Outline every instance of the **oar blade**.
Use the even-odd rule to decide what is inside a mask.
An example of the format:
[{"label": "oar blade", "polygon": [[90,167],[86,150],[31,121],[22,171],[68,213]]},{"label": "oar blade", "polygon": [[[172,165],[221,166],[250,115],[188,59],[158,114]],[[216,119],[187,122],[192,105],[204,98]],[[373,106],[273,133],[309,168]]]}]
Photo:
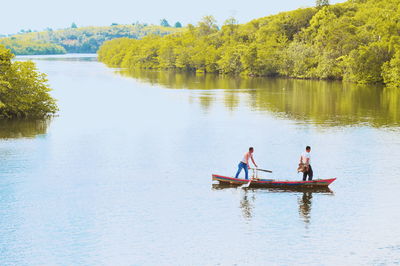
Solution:
[{"label": "oar blade", "polygon": [[252,180],[250,179],[251,180],[247,183],[241,186],[241,188],[248,188],[250,185]]}]

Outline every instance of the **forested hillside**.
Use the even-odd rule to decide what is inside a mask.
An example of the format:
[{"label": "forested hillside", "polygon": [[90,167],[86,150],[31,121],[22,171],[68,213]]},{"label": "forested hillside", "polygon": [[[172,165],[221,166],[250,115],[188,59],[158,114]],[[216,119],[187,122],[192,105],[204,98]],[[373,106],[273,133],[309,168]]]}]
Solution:
[{"label": "forested hillside", "polygon": [[30,61],[24,62],[12,62],[13,54],[7,49],[0,45],[0,119],[7,118],[41,118],[53,114],[58,110],[54,99],[49,95],[50,89],[47,83],[46,75],[38,72],[34,63]]},{"label": "forested hillside", "polygon": [[76,27],[59,30],[54,30],[50,29],[40,32],[27,32],[0,39],[0,43],[17,55],[36,54],[51,54],[74,53],[95,53],[104,41],[110,40],[116,38],[124,37],[136,39],[139,39],[147,35],[158,35],[162,36],[168,34],[181,31],[181,29],[169,27],[158,26],[152,25],[136,24],[134,25],[116,25],[101,27]]},{"label": "forested hillside", "polygon": [[38,41],[30,39],[24,39],[22,38],[18,39],[15,37],[0,39],[0,45],[4,46],[8,49],[10,49],[13,54],[21,55],[50,54],[65,54],[66,50],[61,46],[56,44],[43,41]]},{"label": "forested hillside", "polygon": [[100,60],[111,66],[129,68],[173,69],[226,74],[238,74],[254,76],[279,76],[299,78],[332,79],[343,79],[360,83],[384,82],[391,86],[400,86],[400,0],[351,0],[344,3],[332,5],[323,5],[286,12],[254,20],[245,24],[238,24],[235,19],[228,19],[219,30],[213,17],[206,17],[195,26],[189,25],[186,31],[162,37],[149,36],[139,40],[123,38],[106,42],[98,52]]}]

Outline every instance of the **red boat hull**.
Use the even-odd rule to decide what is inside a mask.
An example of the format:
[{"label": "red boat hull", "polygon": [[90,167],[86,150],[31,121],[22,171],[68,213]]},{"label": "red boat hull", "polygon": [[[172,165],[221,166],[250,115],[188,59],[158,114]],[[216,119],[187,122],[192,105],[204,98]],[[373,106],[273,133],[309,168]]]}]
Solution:
[{"label": "red boat hull", "polygon": [[[270,179],[253,179],[251,182],[250,187],[278,188],[318,188],[327,187],[337,179],[335,177],[330,179],[318,179],[310,181],[282,181]],[[212,181],[219,181],[220,184],[233,185],[241,185],[246,184],[250,181],[245,179],[240,179],[212,174]]]}]

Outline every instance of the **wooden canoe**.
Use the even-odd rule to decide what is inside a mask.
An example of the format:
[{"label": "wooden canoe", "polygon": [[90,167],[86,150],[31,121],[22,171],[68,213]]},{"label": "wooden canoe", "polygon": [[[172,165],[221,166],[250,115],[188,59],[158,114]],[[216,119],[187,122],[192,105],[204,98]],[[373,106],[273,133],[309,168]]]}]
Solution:
[{"label": "wooden canoe", "polygon": [[[252,179],[250,186],[251,187],[277,188],[318,188],[327,187],[336,180],[336,178],[326,179],[317,179],[310,181],[282,181],[271,179],[262,179],[256,178],[258,179]],[[228,185],[237,186],[247,184],[249,180],[224,176],[220,175],[212,174],[212,181],[219,181],[220,184],[224,184]]]}]

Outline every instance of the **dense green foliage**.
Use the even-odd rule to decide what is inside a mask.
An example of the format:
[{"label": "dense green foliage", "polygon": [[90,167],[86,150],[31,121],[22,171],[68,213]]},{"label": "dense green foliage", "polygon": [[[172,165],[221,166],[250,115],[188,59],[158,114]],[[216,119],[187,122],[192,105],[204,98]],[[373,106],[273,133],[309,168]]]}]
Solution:
[{"label": "dense green foliage", "polygon": [[11,50],[12,54],[23,55],[32,55],[53,54],[65,54],[66,50],[62,46],[55,44],[41,41],[37,41],[26,39],[20,39],[13,37],[7,38],[0,39],[0,44]]},{"label": "dense green foliage", "polygon": [[176,69],[203,72],[214,72],[224,74],[241,74],[255,76],[280,76],[300,78],[333,79],[343,79],[360,83],[384,82],[392,86],[400,86],[400,0],[351,0],[344,3],[326,6],[327,1],[321,1],[318,7],[300,9],[254,20],[248,23],[239,25],[234,19],[228,19],[220,30],[212,17],[206,17],[196,26],[189,25],[186,31],[162,37],[151,36],[138,40],[123,38],[106,42],[98,52],[100,60],[111,66],[130,68]]},{"label": "dense green foliage", "polygon": [[110,40],[116,38],[124,37],[136,39],[139,39],[147,35],[164,35],[180,31],[181,29],[143,24],[137,23],[134,25],[119,25],[115,23],[113,26],[95,27],[78,27],[74,22],[69,29],[56,30],[48,29],[42,32],[33,32],[29,31],[6,38],[0,39],[0,43],[18,55],[23,54],[49,54],[76,53],[95,53],[104,41]]},{"label": "dense green foliage", "polygon": [[35,118],[42,117],[53,114],[58,110],[54,99],[49,94],[50,89],[47,84],[46,75],[38,72],[34,63],[30,61],[24,62],[12,62],[13,55],[10,50],[0,46],[0,118],[35,117]]}]

